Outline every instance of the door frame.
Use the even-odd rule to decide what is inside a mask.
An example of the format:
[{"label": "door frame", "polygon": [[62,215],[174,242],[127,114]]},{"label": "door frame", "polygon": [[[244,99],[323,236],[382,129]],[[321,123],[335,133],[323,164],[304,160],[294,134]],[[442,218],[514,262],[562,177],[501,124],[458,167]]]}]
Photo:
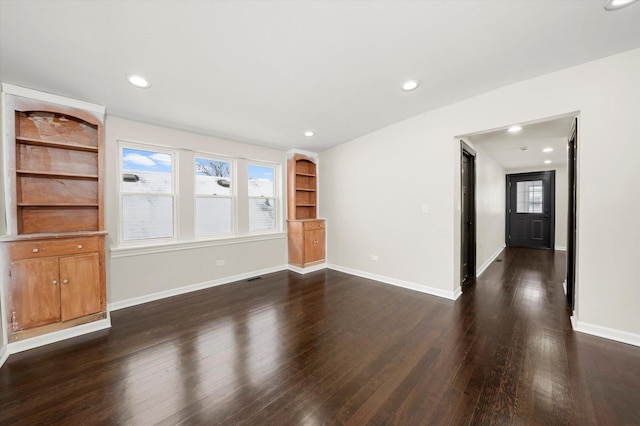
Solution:
[{"label": "door frame", "polygon": [[541,170],[541,171],[517,173],[506,174],[506,189],[505,212],[505,246],[511,246],[509,237],[510,233],[510,222],[509,218],[511,206],[510,204],[511,182],[512,176],[520,177],[524,177],[528,175],[537,175],[545,173],[548,173],[550,177],[550,213],[549,229],[550,247],[544,247],[540,249],[555,250],[555,200],[556,191],[555,178],[555,170]]},{"label": "door frame", "polygon": [[[459,273],[461,286],[468,282],[468,280],[476,278],[476,184],[476,168],[475,164],[476,156],[476,151],[464,141],[460,139],[460,201],[461,205],[460,224],[461,237],[460,242],[460,269]],[[471,171],[470,176],[470,186],[471,192],[470,196],[471,214],[472,223],[469,230],[468,241],[468,272],[467,279],[463,281],[463,258],[462,235],[465,231],[465,217],[461,207],[465,204],[462,201],[463,194],[462,190],[464,177],[462,172],[463,170],[463,160],[466,155],[469,159],[469,167]]]},{"label": "door frame", "polygon": [[567,304],[573,314],[575,309],[576,265],[577,237],[577,155],[578,133],[578,117],[575,117],[574,121],[568,142],[568,162],[567,166],[568,172],[568,210],[567,233],[567,259],[566,282],[566,292]]}]

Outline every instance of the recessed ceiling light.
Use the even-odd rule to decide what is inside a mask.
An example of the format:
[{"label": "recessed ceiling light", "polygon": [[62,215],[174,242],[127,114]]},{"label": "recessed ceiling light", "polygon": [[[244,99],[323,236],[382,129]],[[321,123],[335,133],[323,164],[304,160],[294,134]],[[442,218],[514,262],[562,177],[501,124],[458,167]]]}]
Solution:
[{"label": "recessed ceiling light", "polygon": [[546,147],[548,148],[544,148],[542,151],[542,152],[547,153],[552,152],[554,149],[550,147]]},{"label": "recessed ceiling light", "polygon": [[130,74],[126,76],[128,82],[134,86],[140,88],[147,88],[151,87],[150,83],[143,77],[139,75]]},{"label": "recessed ceiling light", "polygon": [[412,91],[418,88],[418,87],[420,83],[418,80],[409,80],[405,82],[404,82],[402,86],[402,90],[407,91]]},{"label": "recessed ceiling light", "polygon": [[314,132],[312,131],[306,131],[305,133],[304,131],[304,136],[309,137],[310,137],[314,136]]},{"label": "recessed ceiling light", "polygon": [[545,159],[544,164],[549,164],[553,162],[550,160],[546,160]]},{"label": "recessed ceiling light", "polygon": [[612,11],[620,9],[625,7],[637,1],[638,0],[606,0],[605,3],[604,8],[607,10]]},{"label": "recessed ceiling light", "polygon": [[516,133],[522,130],[522,128],[523,127],[515,125],[517,126],[513,126],[508,129],[508,132],[512,133]]}]

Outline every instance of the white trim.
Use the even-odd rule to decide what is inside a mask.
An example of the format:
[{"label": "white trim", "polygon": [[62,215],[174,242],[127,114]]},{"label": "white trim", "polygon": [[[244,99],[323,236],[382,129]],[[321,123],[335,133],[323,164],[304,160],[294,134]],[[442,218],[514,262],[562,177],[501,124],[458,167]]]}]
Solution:
[{"label": "white trim", "polygon": [[454,299],[452,300],[457,300],[462,294],[462,287],[460,286],[458,286],[455,290],[453,294]]},{"label": "white trim", "polygon": [[300,149],[294,148],[289,150],[286,153],[286,157],[288,158],[292,157],[296,154],[300,154],[312,158],[317,162],[319,159],[319,154],[315,152]]},{"label": "white trim", "polygon": [[293,272],[295,272],[299,274],[305,274],[325,269],[327,268],[327,263],[324,263],[316,265],[310,267],[302,268],[292,265],[287,265],[289,270]]},{"label": "white trim", "polygon": [[580,332],[604,338],[640,347],[640,335],[623,331],[586,323],[577,320],[573,330]]},{"label": "white trim", "polygon": [[567,294],[567,282],[566,277],[563,281],[562,286],[563,284],[563,289],[565,297]]},{"label": "white trim", "polygon": [[217,286],[231,283],[248,279],[259,275],[272,273],[282,271],[287,269],[287,265],[273,267],[264,269],[218,279],[200,283],[185,286],[133,298],[107,304],[110,312],[134,306],[175,296],[200,290]]},{"label": "white trim", "polygon": [[388,277],[383,276],[332,264],[327,264],[327,268],[352,275],[361,277],[404,288],[431,295],[451,300],[456,300],[462,292],[454,291],[448,291],[435,288]]},{"label": "white trim", "polygon": [[572,313],[574,314],[570,316],[570,320],[572,327],[572,328],[575,332],[577,329],[577,321],[575,313]]},{"label": "white trim", "polygon": [[490,258],[476,271],[476,278],[480,277],[490,265],[502,252],[505,248],[507,246],[503,244],[496,252],[492,254]]},{"label": "white trim", "polygon": [[134,256],[195,249],[218,246],[247,243],[271,240],[282,239],[286,237],[286,233],[279,232],[277,233],[265,234],[237,237],[228,237],[209,240],[204,240],[180,242],[176,242],[154,245],[137,246],[131,247],[130,246],[110,248],[111,254],[110,259]]},{"label": "white trim", "polygon": [[26,88],[4,83],[2,85],[2,92],[13,95],[61,105],[81,109],[86,110],[104,115],[105,113],[105,107],[100,105],[95,104],[64,97],[57,95]]},{"label": "white trim", "polygon": [[9,352],[7,346],[5,346],[0,349],[0,368],[2,367],[8,358],[9,356]]},{"label": "white trim", "polygon": [[567,249],[567,247],[563,246],[556,246],[555,245],[554,250],[561,251],[566,251]]},{"label": "white trim", "polygon": [[98,331],[110,328],[111,326],[110,318],[108,315],[107,318],[89,323],[83,324],[66,329],[31,338],[16,342],[9,343],[7,347],[9,354],[13,354],[42,346],[61,341]]}]

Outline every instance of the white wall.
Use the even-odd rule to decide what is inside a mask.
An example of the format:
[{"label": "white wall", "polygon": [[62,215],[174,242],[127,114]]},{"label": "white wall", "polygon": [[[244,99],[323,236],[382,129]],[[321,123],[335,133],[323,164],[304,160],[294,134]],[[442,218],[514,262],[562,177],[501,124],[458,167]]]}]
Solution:
[{"label": "white wall", "polygon": [[505,172],[508,174],[555,170],[555,239],[554,244],[556,250],[566,250],[567,242],[568,201],[568,170],[566,164],[565,166],[522,168],[510,169]]},{"label": "white wall", "polygon": [[[2,318],[0,318],[0,366],[2,365],[4,358],[7,343],[5,340],[6,335],[5,330],[5,316],[6,310],[4,304],[6,300],[6,295],[5,290],[6,286],[4,274],[0,274],[0,314],[2,314]],[[6,222],[4,200],[4,178],[5,172],[4,168],[3,149],[0,149],[0,200],[3,200],[3,205],[0,209],[0,236],[6,235]],[[0,141],[5,141],[4,130],[4,103],[0,101],[0,136],[1,134]],[[0,271],[5,270],[2,261],[3,256],[0,256]]]},{"label": "white wall", "polygon": [[[419,286],[455,293],[459,285],[460,215],[459,141],[455,136],[496,129],[515,123],[528,123],[579,112],[578,159],[578,247],[576,320],[579,329],[611,336],[640,344],[640,311],[637,307],[640,289],[629,266],[638,263],[637,242],[640,238],[640,228],[630,226],[640,208],[640,198],[634,197],[640,184],[637,160],[640,156],[640,48],[624,53],[515,84],[403,121],[322,153],[322,215],[328,219],[328,250],[330,263],[392,278],[410,281]],[[419,206],[426,201],[430,206],[430,213],[422,216]],[[368,260],[373,251],[381,255],[379,263]]]},{"label": "white wall", "polygon": [[[107,281],[108,301],[112,306],[125,304],[135,298],[144,298],[159,292],[171,293],[182,287],[223,281],[284,268],[286,264],[286,234],[282,231],[284,224],[283,214],[286,210],[283,204],[278,223],[280,228],[278,233],[250,236],[244,229],[245,236],[235,239],[204,242],[193,238],[193,202],[191,197],[185,196],[178,200],[178,215],[180,234],[186,238],[173,244],[147,249],[129,249],[118,246],[119,208],[118,187],[120,180],[118,173],[118,140],[149,143],[171,147],[180,148],[178,170],[183,169],[179,176],[179,189],[186,195],[193,189],[193,177],[190,172],[193,159],[193,151],[278,163],[281,170],[280,194],[285,194],[285,152],[277,150],[205,136],[108,116],[106,122],[106,171],[105,222],[109,235],[110,255]],[[216,260],[225,260],[225,266],[216,266]],[[238,182],[243,178],[239,169]],[[247,205],[238,207],[245,210]]]},{"label": "white wall", "polygon": [[483,271],[505,245],[505,170],[490,156],[481,147],[470,144],[476,152],[476,244],[476,271]]}]

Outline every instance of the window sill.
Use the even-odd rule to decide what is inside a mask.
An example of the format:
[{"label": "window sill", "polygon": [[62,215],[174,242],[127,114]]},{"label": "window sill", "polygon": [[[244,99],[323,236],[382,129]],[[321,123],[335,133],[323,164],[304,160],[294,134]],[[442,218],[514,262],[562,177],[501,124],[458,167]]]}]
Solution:
[{"label": "window sill", "polygon": [[235,244],[240,244],[263,241],[282,239],[286,238],[287,234],[283,232],[276,232],[272,233],[266,233],[254,235],[225,237],[215,239],[165,243],[149,245],[111,247],[110,251],[112,259],[117,258],[160,253],[180,251]]}]

